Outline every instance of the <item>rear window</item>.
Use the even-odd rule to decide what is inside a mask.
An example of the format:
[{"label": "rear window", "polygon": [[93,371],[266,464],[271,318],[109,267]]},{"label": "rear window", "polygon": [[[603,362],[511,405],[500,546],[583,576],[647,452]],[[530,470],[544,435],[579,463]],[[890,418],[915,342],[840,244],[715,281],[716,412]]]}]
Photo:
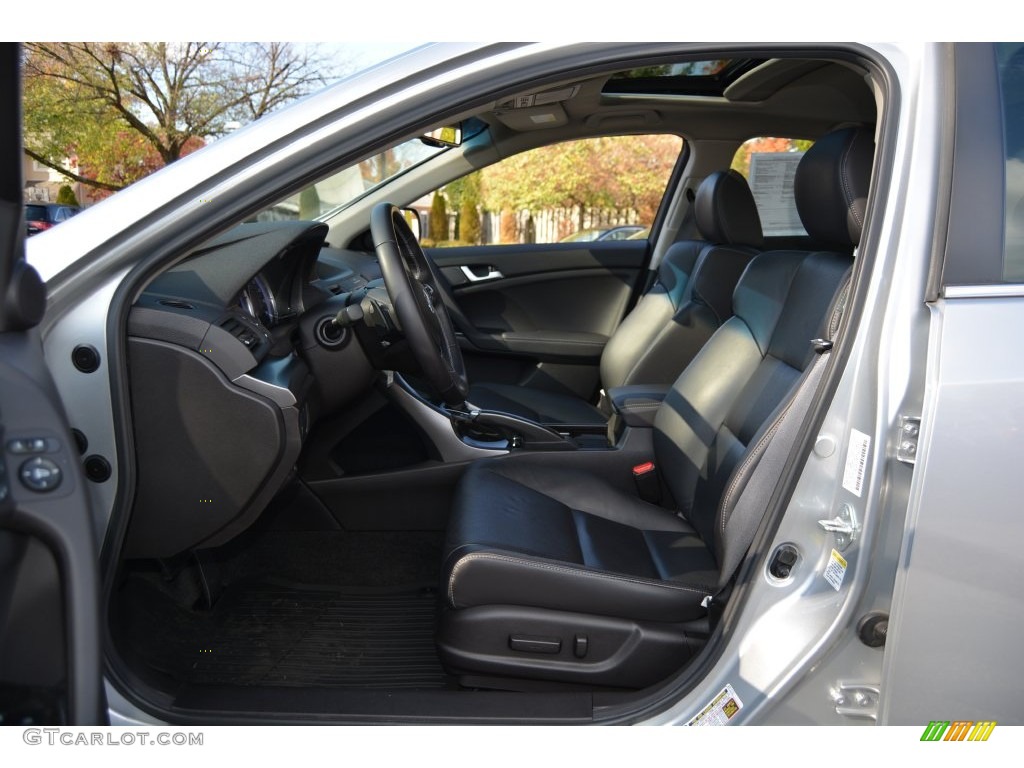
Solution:
[{"label": "rear window", "polygon": [[34,205],[26,205],[25,210],[25,221],[33,221],[46,220],[47,218],[46,206]]}]

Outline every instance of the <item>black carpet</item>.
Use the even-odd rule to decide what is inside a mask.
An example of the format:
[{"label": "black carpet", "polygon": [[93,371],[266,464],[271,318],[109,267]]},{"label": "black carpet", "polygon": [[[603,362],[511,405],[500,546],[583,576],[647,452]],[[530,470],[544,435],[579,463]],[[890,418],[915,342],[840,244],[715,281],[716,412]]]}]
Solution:
[{"label": "black carpet", "polygon": [[[137,653],[152,667],[193,685],[383,688],[442,688],[448,682],[436,654],[434,642],[436,594],[428,589],[354,590],[263,581],[232,586],[209,612],[177,610],[168,613],[167,597],[142,579],[133,579],[124,594],[137,610],[127,607],[128,634]],[[176,624],[158,629],[151,621],[159,616],[159,623]]]}]

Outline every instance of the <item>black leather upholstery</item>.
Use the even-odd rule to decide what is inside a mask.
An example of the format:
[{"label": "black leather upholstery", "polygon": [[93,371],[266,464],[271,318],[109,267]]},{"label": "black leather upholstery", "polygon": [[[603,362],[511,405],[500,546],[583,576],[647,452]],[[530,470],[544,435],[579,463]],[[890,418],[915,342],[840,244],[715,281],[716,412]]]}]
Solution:
[{"label": "black leather upholstery", "polygon": [[809,235],[817,242],[832,244],[840,249],[858,245],[863,224],[874,150],[873,135],[867,128],[848,127],[828,134],[816,142],[801,161],[795,181],[794,192],[800,218]]},{"label": "black leather upholstery", "polygon": [[656,414],[668,392],[670,388],[656,385],[651,386],[641,385],[628,385],[611,389],[606,392],[613,412],[619,415],[626,426],[641,427],[653,427]]},{"label": "black leather upholstery", "polygon": [[[659,266],[656,281],[607,342],[600,361],[601,383],[605,389],[633,384],[669,386],[719,326],[732,314],[732,292],[744,269],[763,242],[760,221],[754,199],[743,177],[734,171],[713,173],[700,184],[694,206],[697,226],[705,240],[676,242],[666,253]],[[469,401],[480,409],[504,411],[547,424],[603,424],[607,416],[582,399],[528,388],[483,383],[471,386]]]},{"label": "black leather upholstery", "polygon": [[704,180],[698,190],[695,201],[695,212],[697,227],[706,241],[727,245],[738,245],[756,248],[763,247],[763,234],[760,219],[752,192],[743,176],[734,170],[714,172]]},{"label": "black leather upholstery", "polygon": [[447,538],[446,597],[451,608],[498,604],[522,605],[643,620],[680,621],[698,616],[701,598],[711,593],[718,574],[715,562],[690,524],[588,472],[564,468],[542,456],[525,456],[522,460],[482,462],[471,467],[460,483],[455,509],[470,512],[453,516]]},{"label": "black leather upholstery", "polygon": [[[728,514],[772,434],[771,429],[813,357],[812,338],[831,337],[837,322],[837,307],[852,264],[850,256],[831,252],[775,251],[755,257],[733,293],[735,315],[726,321],[672,385],[654,420],[653,457],[664,483],[660,506],[642,500],[629,470],[633,456],[600,455],[588,466],[584,455],[523,454],[480,462],[470,467],[460,482],[446,540],[442,587],[447,609],[442,624],[441,654],[456,668],[620,685],[622,670],[637,663],[634,652],[623,649],[619,666],[605,653],[599,665],[563,649],[549,659],[509,649],[506,640],[519,632],[520,614],[498,611],[467,622],[459,617],[502,605],[528,607],[542,613],[528,620],[551,631],[566,648],[583,617],[614,617],[641,635],[644,621],[668,628],[703,614],[702,598],[718,592],[733,576],[721,566],[737,545]],[[832,202],[866,198],[871,154],[849,149],[861,140],[847,133],[847,141],[821,140],[798,168],[798,180],[810,172],[825,185],[844,173],[848,189]],[[683,662],[685,654],[665,656],[665,645],[651,639],[662,675]],[[480,641],[479,623],[488,626],[487,641]],[[849,228],[854,242],[860,228]],[[643,668],[643,680],[655,670]]]}]

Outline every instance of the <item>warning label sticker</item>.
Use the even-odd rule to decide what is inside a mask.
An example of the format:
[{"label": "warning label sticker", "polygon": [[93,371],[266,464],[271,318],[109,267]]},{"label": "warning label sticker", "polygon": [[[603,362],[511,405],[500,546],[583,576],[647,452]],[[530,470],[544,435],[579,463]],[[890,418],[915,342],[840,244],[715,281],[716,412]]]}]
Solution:
[{"label": "warning label sticker", "polygon": [[871,437],[855,429],[851,429],[849,443],[842,484],[845,489],[860,497],[864,486],[866,467],[870,451]]},{"label": "warning label sticker", "polygon": [[726,725],[742,708],[743,704],[730,684],[727,684],[721,692],[693,718],[686,724],[690,726],[717,726]]},{"label": "warning label sticker", "polygon": [[839,590],[844,579],[847,568],[847,562],[837,550],[832,549],[829,561],[823,574],[825,579],[835,590]]}]

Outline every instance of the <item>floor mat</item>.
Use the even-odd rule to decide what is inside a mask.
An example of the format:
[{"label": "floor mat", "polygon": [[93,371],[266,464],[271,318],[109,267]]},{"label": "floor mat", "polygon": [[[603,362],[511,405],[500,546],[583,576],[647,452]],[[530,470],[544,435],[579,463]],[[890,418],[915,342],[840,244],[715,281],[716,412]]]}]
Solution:
[{"label": "floor mat", "polygon": [[[191,684],[375,688],[440,688],[449,683],[435,652],[436,592],[426,589],[359,591],[263,582],[234,586],[226,592],[211,613],[177,611],[175,630],[165,625],[162,630],[175,636],[149,637],[145,654],[150,665]],[[135,584],[133,602],[145,601],[147,614],[154,609],[152,586]],[[136,625],[133,633],[138,640],[143,627]],[[187,627],[182,625],[188,612]]]}]

